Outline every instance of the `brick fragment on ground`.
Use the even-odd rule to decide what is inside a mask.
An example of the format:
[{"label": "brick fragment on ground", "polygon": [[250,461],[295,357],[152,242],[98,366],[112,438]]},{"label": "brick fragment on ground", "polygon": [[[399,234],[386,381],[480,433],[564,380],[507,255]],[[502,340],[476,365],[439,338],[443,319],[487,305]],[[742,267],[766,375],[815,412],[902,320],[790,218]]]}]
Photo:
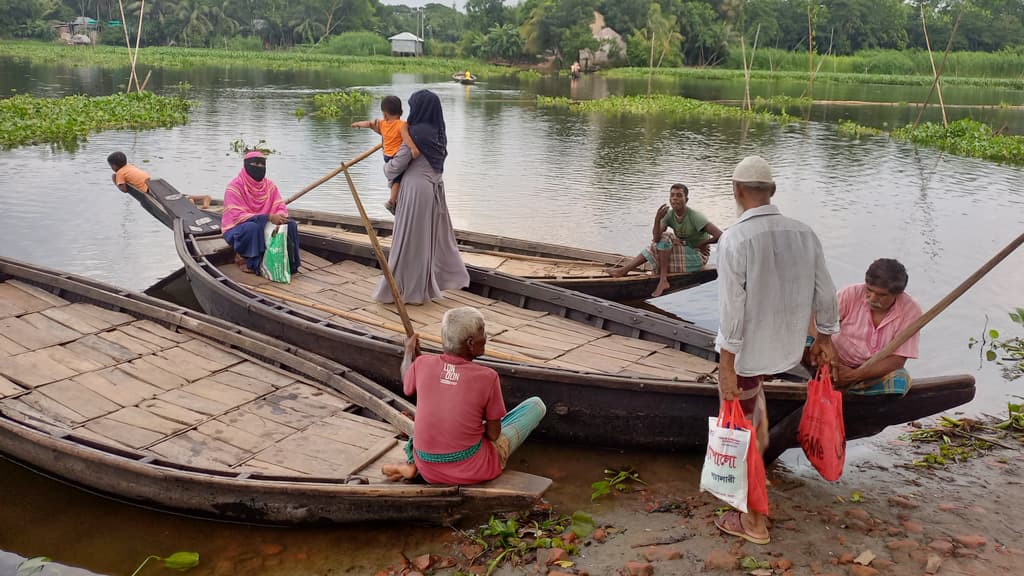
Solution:
[{"label": "brick fragment on ground", "polygon": [[877,576],[880,574],[878,570],[869,566],[863,566],[854,564],[849,567],[848,576]]},{"label": "brick fragment on ground", "polygon": [[919,504],[905,497],[901,496],[889,496],[889,504],[902,508],[907,509],[912,509],[917,508]]},{"label": "brick fragment on ground", "polygon": [[926,564],[925,570],[927,574],[936,574],[943,561],[941,557],[935,554],[931,554],[928,558]]},{"label": "brick fragment on ground", "polygon": [[944,539],[937,539],[928,544],[928,546],[931,549],[942,554],[947,555],[952,554],[954,546],[952,542],[948,540]]},{"label": "brick fragment on ground", "polygon": [[552,548],[548,549],[537,549],[537,563],[541,566],[549,566],[559,561],[568,561],[569,559],[568,553],[564,549],[558,548]]},{"label": "brick fragment on ground", "polygon": [[677,549],[666,546],[651,546],[644,549],[643,554],[647,561],[651,562],[672,560],[677,559],[682,557],[681,552]]},{"label": "brick fragment on ground", "polygon": [[652,576],[654,572],[653,566],[647,562],[630,562],[626,564],[626,572],[628,576]]},{"label": "brick fragment on ground", "polygon": [[728,551],[719,549],[713,549],[709,551],[704,564],[705,570],[734,570],[739,564],[737,557],[732,553]]},{"label": "brick fragment on ground", "polygon": [[966,548],[976,549],[986,546],[987,541],[982,535],[961,535],[953,537],[956,543]]}]

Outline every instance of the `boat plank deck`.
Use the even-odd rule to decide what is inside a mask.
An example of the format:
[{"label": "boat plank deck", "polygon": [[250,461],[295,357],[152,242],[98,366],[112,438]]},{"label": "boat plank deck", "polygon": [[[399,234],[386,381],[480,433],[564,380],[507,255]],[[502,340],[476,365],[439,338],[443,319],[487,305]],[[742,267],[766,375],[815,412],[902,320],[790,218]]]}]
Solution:
[{"label": "boat plank deck", "polygon": [[[440,320],[448,309],[461,306],[475,306],[485,318],[490,350],[530,360],[538,364],[575,370],[634,376],[642,375],[671,378],[691,372],[695,375],[712,372],[716,366],[714,362],[670,348],[664,344],[617,335],[586,323],[557,316],[546,312],[521,308],[508,303],[460,290],[447,290],[441,299],[418,306],[406,306],[414,327],[421,334],[440,337]],[[290,289],[282,283],[271,287],[346,313],[343,317],[336,315],[329,319],[342,327],[358,330],[393,340],[400,340],[401,319],[394,304],[381,304],[372,301],[372,292],[380,278],[379,269],[347,260],[319,268],[315,278],[303,278],[302,273],[293,277],[292,284],[299,283],[300,289]],[[236,267],[228,263],[220,269],[229,276]],[[247,277],[241,282],[251,288],[258,286]],[[300,305],[284,301],[293,307]]]}]

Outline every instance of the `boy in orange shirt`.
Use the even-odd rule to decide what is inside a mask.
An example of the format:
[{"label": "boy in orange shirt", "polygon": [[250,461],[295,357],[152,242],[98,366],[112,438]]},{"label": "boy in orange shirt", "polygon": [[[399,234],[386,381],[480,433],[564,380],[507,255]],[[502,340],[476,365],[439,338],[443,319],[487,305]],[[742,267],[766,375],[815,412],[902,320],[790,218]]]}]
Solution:
[{"label": "boy in orange shirt", "polygon": [[126,156],[123,152],[117,151],[109,155],[107,159],[109,166],[114,172],[112,179],[116,186],[123,192],[127,192],[127,186],[131,186],[140,192],[147,193],[149,189],[148,183],[150,178],[149,174],[135,166],[127,162]]},{"label": "boy in orange shirt", "polygon": [[[407,124],[401,117],[403,113],[401,100],[396,96],[390,95],[383,98],[381,104],[382,119],[378,119],[354,122],[351,126],[357,128],[369,128],[382,135],[384,162],[388,162],[396,154],[403,143],[408,146],[414,158],[419,157],[419,151],[409,135]],[[390,213],[394,214],[396,209],[401,178],[400,176],[390,182],[390,197],[384,206]]]}]

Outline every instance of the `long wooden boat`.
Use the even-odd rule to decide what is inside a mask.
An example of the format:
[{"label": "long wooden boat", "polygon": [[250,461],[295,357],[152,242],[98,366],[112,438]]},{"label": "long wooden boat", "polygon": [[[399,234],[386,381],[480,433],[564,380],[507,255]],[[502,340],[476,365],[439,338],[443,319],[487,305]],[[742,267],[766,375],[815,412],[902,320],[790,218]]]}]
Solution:
[{"label": "long wooden boat", "polygon": [[[416,330],[426,338],[439,336],[441,315],[450,307],[476,306],[487,319],[490,356],[479,361],[499,372],[509,405],[537,395],[547,403],[548,413],[534,434],[548,439],[601,446],[664,449],[701,449],[706,441],[708,416],[718,412],[714,334],[687,322],[664,317],[555,286],[473,266],[469,289],[446,292],[442,300],[408,308]],[[340,360],[397,391],[403,338],[396,307],[373,302],[370,295],[380,278],[377,262],[369,248],[335,237],[329,228],[301,224],[299,228],[303,265],[290,284],[273,284],[234,266],[232,251],[219,236],[198,236],[185,230],[186,222],[175,220],[174,242],[195,296],[206,312],[322,355]],[[918,419],[965,403],[974,397],[974,378],[966,375],[917,380],[908,396],[896,398],[850,396],[845,403],[847,436],[852,439],[874,435],[888,426]],[[805,399],[805,374],[786,374],[765,385],[772,425],[801,408]],[[796,444],[784,426],[772,441],[772,449],[778,452]]]},{"label": "long wooden boat", "polygon": [[[470,266],[494,270],[567,288],[601,298],[624,302],[633,302],[647,299],[657,286],[658,276],[645,272],[633,272],[622,278],[609,277],[607,270],[631,259],[624,255],[460,230],[455,231],[464,261]],[[129,190],[148,212],[170,228],[175,218],[162,206],[167,203],[170,211],[182,217],[192,227],[186,229],[198,235],[219,233],[219,205],[205,212],[194,206],[168,182],[158,179],[150,182],[150,194]],[[368,247],[369,242],[361,220],[357,217],[291,208],[289,214],[310,230],[319,228],[341,241]],[[717,270],[711,265],[694,272],[669,274],[668,294],[717,279]],[[372,223],[386,250],[390,247],[390,238],[393,233],[393,222],[374,219]]]},{"label": "long wooden boat", "polygon": [[379,472],[382,463],[404,461],[401,436],[411,432],[410,404],[341,364],[178,306],[86,279],[0,258],[0,454],[89,490],[131,502],[225,520],[264,523],[314,523],[404,519],[448,522],[463,515],[529,508],[551,484],[548,479],[512,470],[483,485],[462,487],[388,483]]}]

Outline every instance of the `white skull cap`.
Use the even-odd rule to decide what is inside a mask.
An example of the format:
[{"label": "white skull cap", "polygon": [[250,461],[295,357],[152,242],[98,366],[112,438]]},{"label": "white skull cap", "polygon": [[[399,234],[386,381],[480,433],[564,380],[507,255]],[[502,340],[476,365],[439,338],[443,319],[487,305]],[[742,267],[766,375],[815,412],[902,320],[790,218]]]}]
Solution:
[{"label": "white skull cap", "polygon": [[765,158],[755,155],[745,157],[736,167],[733,174],[732,180],[736,182],[755,182],[774,183],[772,175],[771,168]]}]

